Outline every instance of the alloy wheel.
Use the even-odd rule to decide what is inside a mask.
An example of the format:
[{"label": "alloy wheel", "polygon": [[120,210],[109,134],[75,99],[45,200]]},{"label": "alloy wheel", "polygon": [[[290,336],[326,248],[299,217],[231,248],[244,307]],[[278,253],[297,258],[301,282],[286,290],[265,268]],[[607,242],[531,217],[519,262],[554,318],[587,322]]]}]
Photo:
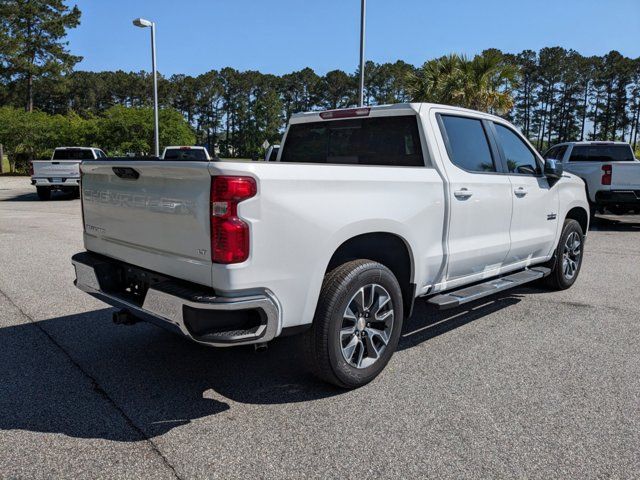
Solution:
[{"label": "alloy wheel", "polygon": [[573,231],[569,235],[566,240],[563,250],[562,259],[562,269],[564,277],[569,280],[573,279],[576,274],[580,263],[580,259],[582,252],[582,242],[580,236],[577,232]]},{"label": "alloy wheel", "polygon": [[351,366],[361,369],[369,367],[381,357],[389,342],[394,324],[394,308],[391,296],[385,288],[378,284],[369,284],[360,288],[352,297],[348,303],[344,313],[340,333],[340,344],[343,357]]}]

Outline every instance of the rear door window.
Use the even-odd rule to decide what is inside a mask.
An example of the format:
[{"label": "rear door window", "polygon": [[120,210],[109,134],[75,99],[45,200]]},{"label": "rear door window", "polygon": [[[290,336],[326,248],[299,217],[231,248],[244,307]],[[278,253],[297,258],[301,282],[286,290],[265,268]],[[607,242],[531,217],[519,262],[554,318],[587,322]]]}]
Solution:
[{"label": "rear door window", "polygon": [[496,172],[496,168],[494,160],[492,156],[487,137],[482,121],[477,119],[465,117],[449,115],[441,115],[441,121],[444,128],[443,133],[446,141],[448,153],[451,160],[455,165],[467,171],[488,173]]},{"label": "rear door window", "polygon": [[575,145],[571,153],[570,160],[572,162],[588,161],[593,162],[635,161],[631,148],[626,145]]},{"label": "rear door window", "polygon": [[340,164],[357,165],[416,166],[425,166],[421,147],[416,115],[409,116],[381,117],[294,124],[290,126],[280,159],[281,162]]}]

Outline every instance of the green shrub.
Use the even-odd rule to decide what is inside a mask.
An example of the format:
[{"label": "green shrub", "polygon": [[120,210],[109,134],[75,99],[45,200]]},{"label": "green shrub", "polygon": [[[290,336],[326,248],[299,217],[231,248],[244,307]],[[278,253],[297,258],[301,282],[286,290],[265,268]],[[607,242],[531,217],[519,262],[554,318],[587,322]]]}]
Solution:
[{"label": "green shrub", "polygon": [[[149,108],[128,108],[121,106],[116,106],[106,110],[102,116],[81,116],[73,112],[63,115],[51,115],[38,111],[30,113],[13,107],[0,107],[0,141],[3,145],[5,155],[9,160],[12,170],[27,173],[30,159],[49,159],[54,148],[62,146],[92,146],[105,149],[109,155],[123,155],[128,153],[147,154],[152,152],[154,134],[153,119],[153,110]],[[180,113],[172,109],[162,109],[159,116],[161,145],[193,145],[196,139],[193,130]]]}]

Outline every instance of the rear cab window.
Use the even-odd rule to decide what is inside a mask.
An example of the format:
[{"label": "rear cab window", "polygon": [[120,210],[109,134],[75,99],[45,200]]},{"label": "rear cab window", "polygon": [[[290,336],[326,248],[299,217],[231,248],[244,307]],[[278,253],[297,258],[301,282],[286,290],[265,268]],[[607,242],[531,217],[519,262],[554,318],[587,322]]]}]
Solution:
[{"label": "rear cab window", "polygon": [[417,115],[363,118],[343,120],[336,120],[294,124],[290,125],[279,162],[329,164],[423,167],[425,165],[417,122]]},{"label": "rear cab window", "polygon": [[574,145],[569,161],[574,162],[606,162],[629,161],[634,161],[635,159],[630,146],[626,145]]},{"label": "rear cab window", "polygon": [[167,149],[164,156],[164,160],[188,161],[195,160],[200,161],[207,160],[206,152],[202,149],[180,148],[175,149]]},{"label": "rear cab window", "polygon": [[90,160],[94,159],[93,152],[89,149],[56,149],[53,155],[52,160]]}]

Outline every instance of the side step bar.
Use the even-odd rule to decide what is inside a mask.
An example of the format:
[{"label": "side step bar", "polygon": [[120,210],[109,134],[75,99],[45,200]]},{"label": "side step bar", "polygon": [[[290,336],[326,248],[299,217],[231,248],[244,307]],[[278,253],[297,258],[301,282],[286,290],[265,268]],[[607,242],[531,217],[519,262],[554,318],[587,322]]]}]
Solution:
[{"label": "side step bar", "polygon": [[547,276],[551,273],[551,269],[544,267],[535,267],[502,277],[492,279],[475,285],[450,292],[437,295],[429,299],[428,303],[435,305],[441,310],[449,309],[467,303],[537,280]]}]

